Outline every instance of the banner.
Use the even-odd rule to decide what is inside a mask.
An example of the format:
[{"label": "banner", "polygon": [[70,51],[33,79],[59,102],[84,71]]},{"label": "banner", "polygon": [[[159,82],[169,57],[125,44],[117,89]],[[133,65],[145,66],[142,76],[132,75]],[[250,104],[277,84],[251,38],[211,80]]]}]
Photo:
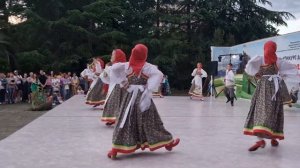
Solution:
[{"label": "banner", "polygon": [[[297,65],[300,74],[300,32],[291,33],[263,39],[249,42],[234,46],[230,47],[221,47],[211,46],[211,61],[220,61],[218,64],[218,72],[219,76],[224,76],[227,64],[231,62],[233,66],[234,71],[237,71],[241,64],[240,55],[248,55],[250,58],[256,56],[263,56],[263,47],[266,41],[272,40],[277,43],[277,56],[281,59],[285,60]],[[295,79],[290,79],[286,82],[290,90],[293,87],[299,87],[299,82],[300,84],[299,77]]]}]

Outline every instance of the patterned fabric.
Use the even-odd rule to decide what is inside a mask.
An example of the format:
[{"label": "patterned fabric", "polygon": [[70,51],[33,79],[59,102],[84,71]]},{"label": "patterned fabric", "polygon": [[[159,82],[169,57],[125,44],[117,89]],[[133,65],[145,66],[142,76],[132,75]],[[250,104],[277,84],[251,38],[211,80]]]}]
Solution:
[{"label": "patterned fabric", "polygon": [[276,65],[269,65],[267,66],[261,66],[256,76],[260,78],[258,82],[257,87],[253,96],[251,103],[250,109],[244,128],[244,134],[248,135],[252,135],[264,138],[273,139],[284,139],[283,129],[284,119],[283,108],[283,104],[290,101],[291,99],[288,92],[285,82],[282,80],[279,81],[279,89],[276,95],[276,99],[272,100],[272,96],[274,95],[275,91],[275,85],[273,80],[269,80],[271,77],[263,75],[277,75],[278,70]]},{"label": "patterned fabric", "polygon": [[[121,153],[130,153],[134,151],[139,148],[143,149],[148,148],[152,151],[157,149],[163,147],[173,141],[172,135],[164,128],[163,123],[160,117],[153,101],[151,101],[151,105],[149,109],[145,112],[141,112],[139,105],[142,94],[140,90],[130,112],[123,128],[120,128],[121,122],[117,122],[113,135],[113,149]],[[131,98],[132,93],[130,93],[125,90],[124,94],[122,96],[122,101],[120,107],[120,114],[116,121],[122,121],[126,107],[127,107]],[[147,79],[143,77],[139,78],[133,75],[128,78],[129,84],[138,85],[146,85]]]},{"label": "patterned fabric", "polygon": [[96,83],[94,87],[90,88],[90,90],[87,94],[86,104],[95,105],[99,105],[104,104],[106,97],[106,93],[104,89],[103,88],[103,83],[100,78],[98,78]]},{"label": "patterned fabric", "polygon": [[116,84],[109,97],[107,98],[106,103],[104,107],[103,113],[101,119],[102,121],[107,122],[115,122],[116,118],[119,114],[119,110],[122,99],[123,92],[127,90],[121,89],[119,84]]},{"label": "patterned fabric", "polygon": [[31,97],[32,105],[32,109],[36,109],[40,107],[41,106],[46,103],[46,96],[44,92],[42,91],[37,90],[33,92],[32,91]]}]

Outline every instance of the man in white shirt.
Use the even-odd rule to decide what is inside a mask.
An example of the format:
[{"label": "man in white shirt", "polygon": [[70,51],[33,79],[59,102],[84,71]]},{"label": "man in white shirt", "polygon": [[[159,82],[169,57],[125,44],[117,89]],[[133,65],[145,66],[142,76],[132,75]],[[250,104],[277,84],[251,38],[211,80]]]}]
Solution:
[{"label": "man in white shirt", "polygon": [[94,80],[92,78],[94,73],[92,71],[89,64],[87,64],[87,68],[82,71],[80,75],[84,80],[84,85],[83,89],[85,94],[87,94],[87,93],[89,89],[89,81],[90,81]]},{"label": "man in white shirt", "polygon": [[230,101],[231,101],[231,106],[235,105],[234,104],[234,97],[235,99],[234,89],[235,83],[234,78],[234,74],[232,70],[232,65],[231,63],[227,65],[226,75],[224,79],[225,84],[225,88],[224,91],[226,98],[227,96],[227,100],[226,104],[227,103]]}]

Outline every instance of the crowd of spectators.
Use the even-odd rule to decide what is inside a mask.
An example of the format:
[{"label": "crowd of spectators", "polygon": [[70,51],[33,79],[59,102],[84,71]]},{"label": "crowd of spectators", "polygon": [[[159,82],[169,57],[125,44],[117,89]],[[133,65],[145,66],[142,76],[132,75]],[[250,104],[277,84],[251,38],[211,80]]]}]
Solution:
[{"label": "crowd of spectators", "polygon": [[83,77],[79,77],[74,73],[69,72],[67,73],[55,73],[52,71],[48,74],[42,70],[38,73],[33,72],[21,74],[16,70],[14,72],[2,73],[0,71],[0,104],[12,104],[20,102],[25,102],[32,103],[34,100],[34,93],[38,92],[42,92],[47,98],[51,98],[52,105],[57,105],[64,101],[68,99],[72,96],[78,94],[78,93],[83,94],[83,89],[87,90],[86,89],[86,82]]}]

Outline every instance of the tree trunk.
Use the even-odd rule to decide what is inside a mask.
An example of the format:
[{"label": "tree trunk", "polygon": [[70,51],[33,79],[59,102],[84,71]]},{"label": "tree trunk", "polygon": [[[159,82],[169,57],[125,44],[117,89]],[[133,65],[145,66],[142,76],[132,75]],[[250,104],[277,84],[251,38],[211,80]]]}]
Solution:
[{"label": "tree trunk", "polygon": [[188,13],[186,13],[188,17],[187,22],[186,21],[187,27],[187,37],[189,44],[191,41],[191,35],[192,37],[191,30],[191,19],[189,17],[190,17],[191,9],[191,0],[189,0],[187,6],[187,11],[186,12]]},{"label": "tree trunk", "polygon": [[12,71],[17,70],[19,68],[16,60],[16,55],[13,49],[14,48],[12,48],[9,46],[7,46],[7,52],[8,50],[7,55],[8,59],[11,72]]},{"label": "tree trunk", "polygon": [[156,25],[157,29],[155,34],[156,38],[159,38],[160,34],[160,0],[156,0],[156,16],[157,14],[156,18],[157,16],[156,21]]}]

